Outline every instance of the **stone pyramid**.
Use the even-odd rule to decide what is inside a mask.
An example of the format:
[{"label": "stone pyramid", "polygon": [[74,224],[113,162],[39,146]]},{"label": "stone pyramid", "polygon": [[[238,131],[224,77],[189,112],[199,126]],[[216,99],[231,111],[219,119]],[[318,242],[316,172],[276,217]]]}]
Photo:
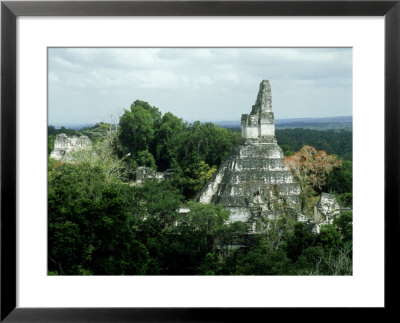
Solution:
[{"label": "stone pyramid", "polygon": [[220,204],[231,213],[230,222],[240,221],[253,223],[258,218],[273,218],[279,211],[291,209],[300,212],[299,186],[294,180],[289,170],[284,167],[283,163],[284,155],[276,140],[275,135],[274,115],[272,111],[271,88],[269,80],[263,80],[260,85],[256,101],[253,106],[250,114],[243,114],[241,120],[242,136],[241,143],[233,148],[227,159],[223,162],[217,171],[197,196],[197,202]]}]

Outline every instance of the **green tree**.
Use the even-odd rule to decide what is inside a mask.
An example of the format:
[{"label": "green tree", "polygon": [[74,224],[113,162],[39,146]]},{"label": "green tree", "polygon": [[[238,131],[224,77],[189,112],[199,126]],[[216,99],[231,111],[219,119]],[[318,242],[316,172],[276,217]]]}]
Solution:
[{"label": "green tree", "polygon": [[303,251],[314,244],[315,237],[311,234],[309,229],[306,224],[301,223],[297,223],[294,227],[294,231],[292,236],[288,240],[286,246],[287,253],[288,257],[294,261],[296,261]]},{"label": "green tree", "polygon": [[290,156],[294,154],[294,151],[292,151],[289,145],[280,145],[281,148],[285,156]]},{"label": "green tree", "polygon": [[318,150],[323,150],[330,154],[334,154],[345,160],[352,160],[352,131],[331,129],[332,130],[322,130],[306,129],[297,127],[299,128],[287,129],[276,129],[276,136],[278,142],[284,151],[287,151],[281,146],[287,146],[290,151],[294,152],[300,150],[305,145],[309,145],[314,147]]},{"label": "green tree", "polygon": [[199,153],[192,153],[192,160],[187,168],[183,170],[179,169],[174,175],[171,182],[175,187],[177,187],[186,198],[186,199],[190,199],[194,197],[201,189],[217,170],[216,166],[210,167],[207,163],[200,159]]},{"label": "green tree", "polygon": [[86,163],[78,164],[57,163],[49,168],[48,216],[49,226],[48,236],[49,246],[49,271],[67,275],[86,274],[116,275],[127,274],[143,274],[147,271],[149,260],[147,248],[135,238],[132,228],[133,218],[129,215],[130,208],[125,198],[132,194],[133,189],[127,185],[109,182],[100,167],[96,167]]},{"label": "green tree", "polygon": [[175,227],[171,227],[163,231],[164,238],[166,243],[162,247],[162,251],[161,274],[176,275],[193,275],[197,273],[199,269],[198,269],[204,262],[206,255],[212,251],[213,247],[213,239],[205,230],[199,229],[197,230],[187,222],[182,222]]},{"label": "green tree", "polygon": [[318,236],[317,243],[317,244],[322,246],[324,249],[337,250],[343,246],[343,241],[342,241],[340,233],[338,232],[333,224],[326,224],[320,226],[320,232]]},{"label": "green tree", "polygon": [[179,222],[188,224],[196,230],[202,230],[210,234],[217,232],[225,223],[229,218],[229,211],[225,210],[219,205],[198,203],[191,201],[187,203],[187,207],[191,210],[187,214],[187,215],[178,220]]},{"label": "green tree", "polygon": [[230,274],[241,275],[287,275],[292,274],[293,270],[291,261],[287,256],[285,250],[281,249],[271,249],[267,240],[263,237],[259,237],[255,245],[251,247],[248,250],[240,249],[234,253],[236,254],[229,257],[235,257],[235,264],[234,271]]},{"label": "green tree", "polygon": [[229,212],[216,205],[190,202],[186,206],[191,210],[186,214],[180,214],[176,221],[176,225],[165,228],[162,232],[163,238],[161,264],[164,273],[169,274],[210,274],[212,270],[216,270],[215,256],[206,256],[213,253],[214,243],[215,236],[224,225],[229,216]]},{"label": "green tree", "polygon": [[301,275],[317,275],[321,274],[322,268],[323,270],[322,264],[324,257],[324,249],[320,246],[311,246],[304,249],[299,257],[295,263],[295,267],[297,268],[297,273]]},{"label": "green tree", "polygon": [[352,212],[342,212],[339,216],[334,219],[334,224],[342,236],[343,241],[346,242],[351,242],[352,240],[352,233],[353,229],[352,222]]},{"label": "green tree", "polygon": [[328,175],[327,182],[327,191],[334,192],[339,194],[352,192],[352,162],[344,160],[340,166],[336,168]]},{"label": "green tree", "polygon": [[183,119],[178,118],[171,113],[168,112],[163,115],[160,126],[156,134],[156,156],[157,164],[160,170],[165,170],[169,168],[176,168],[178,160],[180,147],[183,145],[184,138],[184,134],[186,129],[186,124],[181,120]]},{"label": "green tree", "polygon": [[52,136],[50,135],[56,136],[54,135],[58,134],[57,128],[56,130],[55,127],[51,125],[48,125],[48,136]]},{"label": "green tree", "polygon": [[52,154],[51,153],[54,149],[55,135],[48,135],[48,155]]},{"label": "green tree", "polygon": [[213,253],[207,253],[203,263],[199,266],[198,273],[198,274],[205,275],[215,275],[219,273],[220,271],[220,266],[221,266],[218,255],[216,253],[212,252]]},{"label": "green tree", "polygon": [[119,132],[118,137],[122,147],[123,154],[132,153],[130,154],[136,155],[140,151],[149,149],[154,136],[154,121],[150,112],[140,106],[136,106],[132,105],[130,110],[126,110],[124,114],[121,116],[119,124]]},{"label": "green tree", "polygon": [[164,227],[172,226],[177,219],[177,211],[182,203],[183,196],[166,181],[159,182],[155,180],[149,180],[141,187],[135,188],[130,205],[132,208],[132,212],[144,219],[155,218],[160,221],[160,224]]},{"label": "green tree", "polygon": [[152,154],[147,150],[141,150],[143,151],[139,151],[137,154],[136,162],[138,166],[144,166],[149,167],[155,170],[156,170],[157,167],[156,166],[155,160]]},{"label": "green tree", "polygon": [[352,183],[353,179],[352,174],[352,162],[350,161],[343,160],[342,164],[338,167],[333,170],[328,176],[326,186],[326,191],[330,192],[335,194],[340,204],[345,207],[352,207]]},{"label": "green tree", "polygon": [[228,155],[232,146],[240,141],[240,133],[230,131],[210,123],[201,124],[200,122],[196,121],[189,126],[187,130],[182,148],[180,152],[181,165],[184,169],[190,165],[184,162],[193,160],[193,154],[197,154],[200,160],[202,160],[209,165],[214,166],[214,165],[218,166]]}]

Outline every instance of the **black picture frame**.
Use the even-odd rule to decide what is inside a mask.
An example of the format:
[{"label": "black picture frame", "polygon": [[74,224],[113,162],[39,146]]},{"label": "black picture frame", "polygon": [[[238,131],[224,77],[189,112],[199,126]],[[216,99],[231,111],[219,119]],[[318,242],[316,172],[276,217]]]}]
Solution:
[{"label": "black picture frame", "polygon": [[[258,0],[260,1],[72,1],[68,2],[50,1],[41,2],[31,1],[2,1],[1,6],[1,242],[1,294],[1,322],[154,322],[251,321],[263,316],[267,319],[272,319],[271,314],[283,316],[296,310],[296,319],[319,315],[307,312],[316,309],[274,308],[251,309],[237,308],[58,308],[16,308],[16,272],[16,137],[17,133],[16,122],[16,19],[20,16],[385,16],[385,190],[385,308],[366,309],[367,317],[383,319],[390,312],[396,311],[396,296],[399,285],[399,277],[396,266],[398,251],[400,219],[399,212],[400,149],[399,143],[400,98],[400,0],[384,0],[334,1],[330,0],[296,1]],[[325,308],[330,318],[340,317],[336,309]]]}]

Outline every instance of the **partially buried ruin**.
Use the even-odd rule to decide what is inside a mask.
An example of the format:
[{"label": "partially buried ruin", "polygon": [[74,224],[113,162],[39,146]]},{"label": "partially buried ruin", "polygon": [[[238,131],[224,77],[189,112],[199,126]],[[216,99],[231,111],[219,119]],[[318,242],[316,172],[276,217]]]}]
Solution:
[{"label": "partially buried ruin", "polygon": [[149,167],[141,166],[137,168],[136,173],[136,183],[141,184],[148,180],[152,180],[154,179],[159,181],[164,180],[169,180],[171,177],[174,171],[173,169],[168,169],[164,172],[159,172],[155,171],[151,168]]},{"label": "partially buried ruin", "polygon": [[220,204],[231,213],[229,222],[241,221],[253,224],[253,231],[257,220],[274,218],[282,211],[292,211],[296,214],[300,214],[300,189],[289,170],[283,164],[284,155],[276,140],[275,133],[274,115],[272,109],[271,87],[269,80],[263,80],[260,85],[256,101],[253,106],[250,114],[243,114],[241,120],[241,133],[242,141],[238,146],[234,147],[228,158],[224,161],[217,171],[201,191],[196,200],[200,202]]},{"label": "partially buried ruin", "polygon": [[78,137],[76,136],[68,137],[66,134],[62,133],[56,136],[54,143],[54,150],[51,152],[50,157],[60,161],[72,161],[71,152],[75,152],[84,149],[91,148],[92,144],[91,140],[86,136],[82,136]]}]

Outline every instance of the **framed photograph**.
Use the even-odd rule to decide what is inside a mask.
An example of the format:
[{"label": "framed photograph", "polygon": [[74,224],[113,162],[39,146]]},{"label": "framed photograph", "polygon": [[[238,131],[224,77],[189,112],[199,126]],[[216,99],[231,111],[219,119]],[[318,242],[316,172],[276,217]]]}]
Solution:
[{"label": "framed photograph", "polygon": [[393,293],[399,284],[394,272],[398,239],[398,157],[400,4],[396,1],[76,1],[2,1],[1,14],[1,322],[34,321],[75,322],[92,321],[237,321],[249,315],[267,315],[272,311],[298,310],[321,308],[375,308],[377,316],[395,309]]}]

